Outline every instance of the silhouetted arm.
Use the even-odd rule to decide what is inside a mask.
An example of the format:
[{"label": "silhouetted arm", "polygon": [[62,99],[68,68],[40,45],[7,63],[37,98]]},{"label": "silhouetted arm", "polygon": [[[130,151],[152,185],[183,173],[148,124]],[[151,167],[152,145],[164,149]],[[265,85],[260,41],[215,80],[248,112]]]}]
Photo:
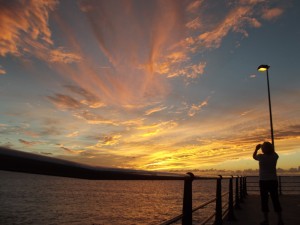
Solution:
[{"label": "silhouetted arm", "polygon": [[254,152],[253,153],[253,158],[256,159],[257,153],[260,148],[261,148],[261,144],[258,144],[256,147]]}]

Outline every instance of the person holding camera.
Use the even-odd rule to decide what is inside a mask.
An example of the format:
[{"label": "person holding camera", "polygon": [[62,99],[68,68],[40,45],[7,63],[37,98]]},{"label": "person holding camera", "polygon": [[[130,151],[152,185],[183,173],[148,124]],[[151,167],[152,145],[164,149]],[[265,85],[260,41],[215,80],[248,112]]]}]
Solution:
[{"label": "person holding camera", "polygon": [[[273,145],[269,142],[265,142],[262,144],[258,144],[255,149],[253,153],[253,158],[259,162],[259,181],[261,201],[261,208],[264,215],[264,221],[259,224],[264,225],[268,225],[269,221],[268,212],[269,212],[268,199],[270,193],[275,213],[276,211],[278,218],[278,225],[284,225],[281,214],[282,210],[278,194],[278,182],[277,178],[276,167],[277,161],[279,157],[275,151]],[[260,148],[262,150],[262,154],[256,154]]]}]

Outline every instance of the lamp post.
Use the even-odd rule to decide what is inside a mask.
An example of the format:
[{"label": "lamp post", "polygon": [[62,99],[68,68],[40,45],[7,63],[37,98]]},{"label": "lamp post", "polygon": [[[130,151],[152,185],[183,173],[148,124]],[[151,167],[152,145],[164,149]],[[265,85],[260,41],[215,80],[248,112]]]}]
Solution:
[{"label": "lamp post", "polygon": [[271,135],[272,143],[274,150],[275,148],[274,141],[273,126],[272,117],[271,100],[270,93],[269,80],[269,76],[268,71],[270,67],[269,65],[261,65],[256,69],[261,72],[262,72],[266,71],[267,79],[268,95],[269,109],[270,119]]}]

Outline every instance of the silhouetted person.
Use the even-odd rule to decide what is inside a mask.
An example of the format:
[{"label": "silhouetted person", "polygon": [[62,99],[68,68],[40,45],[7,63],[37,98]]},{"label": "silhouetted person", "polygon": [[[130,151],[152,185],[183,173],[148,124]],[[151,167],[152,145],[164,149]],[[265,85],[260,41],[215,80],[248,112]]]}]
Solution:
[{"label": "silhouetted person", "polygon": [[[253,154],[253,158],[259,162],[259,183],[260,187],[261,205],[262,212],[264,213],[264,221],[259,224],[264,225],[269,225],[268,211],[269,213],[268,200],[269,192],[271,197],[274,209],[278,216],[278,225],[284,225],[281,214],[282,209],[279,201],[278,190],[278,183],[276,171],[276,167],[277,161],[279,157],[275,151],[273,145],[269,142],[264,142],[262,145],[260,144],[257,145]],[[261,148],[263,154],[257,154],[257,152]]]}]

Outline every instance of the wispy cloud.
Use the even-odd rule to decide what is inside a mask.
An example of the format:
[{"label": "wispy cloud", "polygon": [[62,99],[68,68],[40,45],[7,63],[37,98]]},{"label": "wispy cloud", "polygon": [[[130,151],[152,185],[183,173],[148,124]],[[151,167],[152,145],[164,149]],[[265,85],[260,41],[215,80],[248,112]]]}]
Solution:
[{"label": "wispy cloud", "polygon": [[174,128],[178,126],[178,125],[179,124],[174,121],[165,121],[163,122],[156,123],[149,125],[144,125],[137,128],[139,130],[145,131],[139,135],[143,137],[148,137],[160,134],[161,135],[165,132]]},{"label": "wispy cloud", "polygon": [[81,56],[80,56],[77,54],[70,52],[68,52],[61,47],[57,49],[55,49],[50,51],[50,62],[59,62],[68,63],[79,62],[81,60]]},{"label": "wispy cloud", "polygon": [[62,47],[55,48],[53,39],[52,38],[52,32],[49,26],[49,21],[50,15],[58,6],[58,1],[54,0],[45,0],[37,1],[33,0],[25,1],[17,1],[14,0],[10,1],[1,1],[0,18],[0,26],[1,30],[0,37],[0,56],[4,56],[11,55],[19,57],[21,56],[28,55],[41,59],[47,62],[57,62],[68,63],[80,61],[81,57],[74,53],[65,51]]},{"label": "wispy cloud", "polygon": [[0,75],[2,75],[6,74],[6,72],[4,68],[0,65]]},{"label": "wispy cloud", "polygon": [[122,137],[123,136],[119,134],[115,134],[113,135],[105,136],[101,138],[102,139],[98,141],[96,145],[92,146],[89,146],[86,148],[91,149],[100,149],[105,146],[107,147],[108,146],[112,146],[117,145],[120,141],[120,140]]},{"label": "wispy cloud", "polygon": [[203,4],[204,0],[194,0],[196,1],[191,1],[193,2],[189,3],[186,9],[187,11],[191,13],[195,13],[201,6]]},{"label": "wispy cloud", "polygon": [[90,112],[86,110],[84,111],[78,112],[73,115],[76,117],[82,119],[83,119],[88,122],[86,123],[93,124],[105,124],[118,126],[119,122],[114,120],[115,119],[109,119],[105,118],[101,115]]},{"label": "wispy cloud", "polygon": [[205,46],[204,47],[209,49],[214,48],[219,48],[224,37],[231,31],[239,32],[244,34],[246,36],[248,35],[245,29],[244,28],[244,23],[247,22],[251,21],[248,16],[252,12],[250,7],[238,7],[234,9],[230,12],[230,13],[226,15],[225,19],[211,30],[203,33],[198,36],[198,40],[201,46]]},{"label": "wispy cloud", "polygon": [[65,147],[65,146],[61,144],[57,144],[57,146],[65,152],[69,154],[76,155],[82,154],[84,151],[85,150],[75,150],[68,147]]},{"label": "wispy cloud", "polygon": [[79,131],[74,131],[74,132],[67,134],[66,137],[77,137],[79,135]]},{"label": "wispy cloud", "polygon": [[41,143],[42,142],[34,141],[28,141],[21,139],[19,139],[19,142],[27,146],[31,146],[36,145]]},{"label": "wispy cloud", "polygon": [[146,117],[147,116],[152,114],[163,110],[167,108],[168,107],[162,106],[158,106],[160,107],[157,107],[150,109],[145,112]]},{"label": "wispy cloud", "polygon": [[262,18],[266,20],[272,20],[276,19],[283,14],[284,10],[281,8],[269,8],[271,9],[266,9],[263,11]]},{"label": "wispy cloud", "polygon": [[61,94],[55,94],[55,96],[48,96],[47,98],[54,104],[59,108],[62,109],[77,109],[81,107],[81,103],[72,97],[67,95]]},{"label": "wispy cloud", "polygon": [[197,112],[201,110],[203,107],[208,105],[208,100],[206,100],[197,105],[193,104],[190,108],[188,114],[190,117],[194,116]]},{"label": "wispy cloud", "polygon": [[17,55],[21,55],[23,52],[28,51],[27,48],[34,48],[36,47],[29,42],[38,40],[48,46],[52,44],[51,36],[51,32],[48,26],[49,12],[54,10],[57,4],[57,1],[44,1],[42,0],[37,2],[35,1],[1,1],[0,24],[1,29],[0,40],[0,55],[4,56],[8,54]]},{"label": "wispy cloud", "polygon": [[70,85],[65,85],[64,87],[73,95],[77,95],[77,98],[74,97],[66,94],[62,94],[58,93],[53,96],[47,96],[48,99],[55,105],[60,109],[71,109],[75,110],[76,109],[88,107],[89,108],[100,108],[104,106],[106,104],[93,94],[85,89],[82,88],[78,86]]},{"label": "wispy cloud", "polygon": [[91,108],[99,108],[105,106],[105,103],[102,101],[95,95],[85,89],[78,86],[70,85],[65,85],[65,88],[70,91],[82,97],[83,97],[83,99],[79,101],[83,104],[86,105]]}]

